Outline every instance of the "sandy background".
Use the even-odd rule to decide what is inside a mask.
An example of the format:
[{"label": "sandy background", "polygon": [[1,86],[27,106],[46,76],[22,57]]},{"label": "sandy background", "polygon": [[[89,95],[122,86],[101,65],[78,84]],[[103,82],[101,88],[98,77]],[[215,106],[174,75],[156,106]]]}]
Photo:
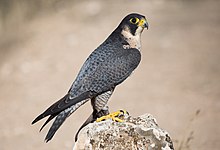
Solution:
[{"label": "sandy background", "polygon": [[145,30],[142,36],[142,61],[138,68],[128,80],[116,88],[115,92],[109,102],[110,110],[114,111],[122,108],[128,110],[134,117],[148,112],[156,117],[160,126],[168,131],[173,139],[177,150],[205,150],[210,149],[215,150],[219,149],[220,129],[220,40],[220,1],[156,0],[144,1],[140,0],[104,1],[59,1],[55,0],[47,1],[10,0],[6,1],[0,0],[0,105],[0,150],[34,150],[71,149],[74,143],[74,136],[77,130],[92,111],[89,102],[72,115],[59,130],[51,142],[45,144],[43,141],[49,127],[48,125],[40,134],[38,131],[43,123],[42,121],[31,127],[31,121],[40,113],[66,93],[77,74],[82,64],[90,53],[114,30],[124,16],[131,12],[139,12],[146,16],[150,25],[149,30]]}]

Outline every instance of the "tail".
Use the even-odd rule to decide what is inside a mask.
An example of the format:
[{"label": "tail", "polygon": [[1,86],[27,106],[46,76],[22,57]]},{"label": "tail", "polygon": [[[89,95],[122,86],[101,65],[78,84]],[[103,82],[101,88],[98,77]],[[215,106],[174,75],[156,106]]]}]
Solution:
[{"label": "tail", "polygon": [[35,119],[32,123],[33,124],[46,117],[50,115],[54,117],[48,118],[47,122],[48,122],[52,119],[62,111],[66,109],[67,108],[72,107],[70,106],[74,105],[83,100],[90,98],[90,92],[85,92],[83,93],[77,97],[72,98],[72,97],[69,93],[67,94],[61,99],[52,105],[45,111],[36,118]]},{"label": "tail", "polygon": [[[74,112],[82,105],[88,101],[90,99],[86,99],[66,109],[58,114],[55,120],[49,130],[45,138],[45,142],[47,142],[51,140],[55,134],[56,132],[64,122],[66,119],[68,117]],[[49,120],[51,116],[47,119]],[[43,127],[44,126],[42,126],[41,131]]]},{"label": "tail", "polygon": [[[69,114],[71,110],[72,109],[68,108],[67,109],[59,113],[56,118],[49,130],[45,138],[45,142],[47,142],[51,140],[55,134],[56,132],[59,128],[64,122],[69,115]],[[45,125],[44,124],[40,130],[42,130]],[[45,123],[46,125],[46,122]]]},{"label": "tail", "polygon": [[32,123],[33,124],[37,122],[45,117],[50,116],[43,125],[40,130],[41,131],[47,123],[53,119],[55,116],[56,118],[49,131],[45,139],[46,143],[47,142],[52,139],[52,138],[56,132],[63,123],[67,117],[73,113],[73,112],[90,99],[89,96],[90,98],[89,92],[85,92],[77,97],[73,98],[72,99],[70,94],[65,95],[62,99],[55,103],[51,106],[44,112],[37,117]]}]

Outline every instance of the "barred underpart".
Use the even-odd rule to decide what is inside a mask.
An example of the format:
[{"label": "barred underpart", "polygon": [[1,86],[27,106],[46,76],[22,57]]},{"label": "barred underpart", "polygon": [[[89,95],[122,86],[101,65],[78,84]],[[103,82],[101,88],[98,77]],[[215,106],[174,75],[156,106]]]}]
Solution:
[{"label": "barred underpart", "polygon": [[96,111],[97,109],[97,112],[101,111],[105,106],[107,104],[108,100],[111,96],[113,92],[113,90],[109,90],[111,91],[108,91],[102,94],[98,95],[95,99],[94,103],[92,102],[93,107]]}]

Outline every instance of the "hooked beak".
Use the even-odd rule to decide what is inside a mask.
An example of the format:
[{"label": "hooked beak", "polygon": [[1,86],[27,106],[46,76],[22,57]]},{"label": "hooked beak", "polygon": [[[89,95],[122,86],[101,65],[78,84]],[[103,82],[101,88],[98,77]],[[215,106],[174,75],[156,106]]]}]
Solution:
[{"label": "hooked beak", "polygon": [[141,26],[143,28],[147,28],[148,30],[149,26],[149,25],[146,19],[144,18],[142,18],[139,22],[138,26]]}]

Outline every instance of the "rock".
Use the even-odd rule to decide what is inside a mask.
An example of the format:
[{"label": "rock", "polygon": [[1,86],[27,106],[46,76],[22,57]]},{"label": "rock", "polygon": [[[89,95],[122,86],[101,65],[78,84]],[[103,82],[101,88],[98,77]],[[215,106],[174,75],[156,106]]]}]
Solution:
[{"label": "rock", "polygon": [[110,119],[105,121],[91,123],[86,126],[82,130],[79,134],[78,139],[74,146],[73,150],[92,150],[96,149],[113,150],[111,149],[118,150],[124,149],[129,150],[174,150],[173,146],[172,141],[167,131],[160,128],[157,123],[155,118],[150,114],[146,114],[138,117],[133,117],[126,115],[124,117],[124,122],[115,122]]}]

